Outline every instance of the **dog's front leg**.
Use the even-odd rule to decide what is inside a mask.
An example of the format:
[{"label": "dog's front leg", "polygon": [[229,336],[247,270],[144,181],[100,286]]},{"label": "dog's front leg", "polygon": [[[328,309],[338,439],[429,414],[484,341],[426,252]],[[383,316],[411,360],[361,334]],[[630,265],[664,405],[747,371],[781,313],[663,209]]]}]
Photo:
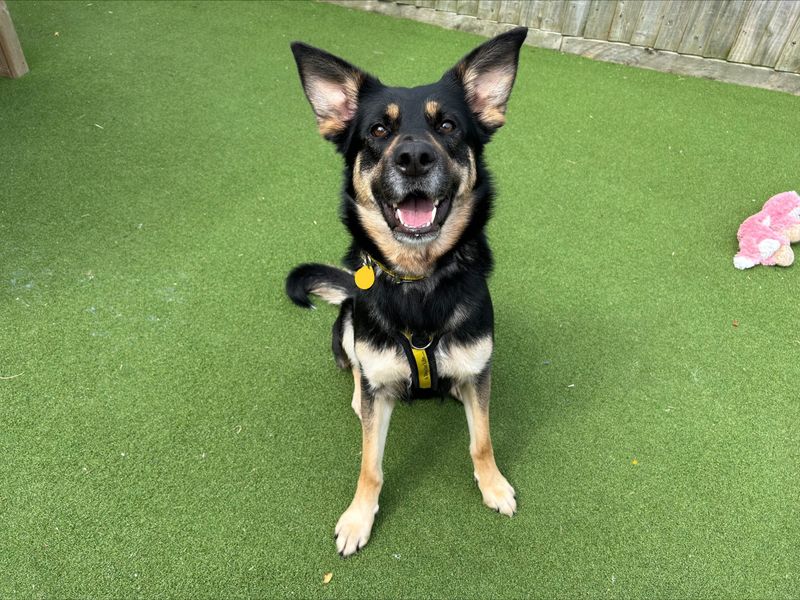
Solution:
[{"label": "dog's front leg", "polygon": [[340,555],[344,557],[354,554],[366,544],[369,539],[375,515],[378,510],[378,500],[383,481],[382,461],[391,414],[396,400],[386,387],[374,392],[370,389],[365,378],[360,377],[361,393],[362,450],[361,470],[354,498],[347,510],[342,514],[335,528],[336,547]]},{"label": "dog's front leg", "polygon": [[464,404],[470,435],[470,452],[474,467],[474,474],[486,505],[501,513],[511,516],[516,512],[516,499],[514,489],[500,472],[496,464],[490,435],[489,418],[489,404],[491,385],[491,374],[488,370],[475,380],[459,384],[457,396]]}]

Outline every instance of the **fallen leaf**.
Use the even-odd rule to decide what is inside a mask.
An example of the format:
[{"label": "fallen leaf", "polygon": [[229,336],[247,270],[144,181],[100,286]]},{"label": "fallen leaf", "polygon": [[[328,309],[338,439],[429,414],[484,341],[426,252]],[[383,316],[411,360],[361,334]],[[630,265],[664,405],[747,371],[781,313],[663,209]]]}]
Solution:
[{"label": "fallen leaf", "polygon": [[739,321],[735,319],[734,319],[732,324],[734,328],[738,327],[739,325]]},{"label": "fallen leaf", "polygon": [[637,459],[634,458],[631,462],[632,465],[637,465],[639,464]]},{"label": "fallen leaf", "polygon": [[332,572],[329,572],[324,574],[323,579],[323,584],[326,585],[331,581],[333,576]]}]

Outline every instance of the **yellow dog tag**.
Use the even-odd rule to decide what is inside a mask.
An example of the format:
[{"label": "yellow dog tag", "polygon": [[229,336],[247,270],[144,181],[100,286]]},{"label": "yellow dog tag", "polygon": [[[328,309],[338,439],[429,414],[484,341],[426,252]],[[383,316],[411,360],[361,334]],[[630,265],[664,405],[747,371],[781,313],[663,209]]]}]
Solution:
[{"label": "yellow dog tag", "polygon": [[355,283],[358,288],[365,290],[371,288],[375,281],[375,273],[373,267],[370,265],[364,265],[355,272],[354,277]]}]

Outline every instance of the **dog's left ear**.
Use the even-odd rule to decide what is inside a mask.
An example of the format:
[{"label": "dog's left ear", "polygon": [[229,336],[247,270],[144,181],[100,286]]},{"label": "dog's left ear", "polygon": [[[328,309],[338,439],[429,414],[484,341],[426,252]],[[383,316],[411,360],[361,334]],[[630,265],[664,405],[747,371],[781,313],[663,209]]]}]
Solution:
[{"label": "dog's left ear", "polygon": [[371,77],[351,64],[325,51],[299,42],[293,42],[291,48],[297,65],[303,88],[315,114],[320,132],[326,139],[333,140],[346,130],[356,113],[360,88]]},{"label": "dog's left ear", "polygon": [[466,56],[447,74],[456,78],[463,88],[468,105],[480,123],[491,132],[505,124],[505,112],[516,75],[520,48],[527,36],[527,27],[518,27],[495,37],[475,49]]}]

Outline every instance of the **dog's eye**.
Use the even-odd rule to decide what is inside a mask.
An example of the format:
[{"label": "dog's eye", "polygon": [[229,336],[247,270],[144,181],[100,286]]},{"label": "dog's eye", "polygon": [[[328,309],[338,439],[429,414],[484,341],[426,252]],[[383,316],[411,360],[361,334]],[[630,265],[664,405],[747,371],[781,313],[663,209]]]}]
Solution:
[{"label": "dog's eye", "polygon": [[380,124],[376,124],[371,128],[370,132],[373,137],[380,138],[386,138],[389,134],[389,130]]},{"label": "dog's eye", "polygon": [[455,123],[449,120],[446,120],[439,124],[438,128],[439,132],[447,134],[453,132],[455,129]]}]

